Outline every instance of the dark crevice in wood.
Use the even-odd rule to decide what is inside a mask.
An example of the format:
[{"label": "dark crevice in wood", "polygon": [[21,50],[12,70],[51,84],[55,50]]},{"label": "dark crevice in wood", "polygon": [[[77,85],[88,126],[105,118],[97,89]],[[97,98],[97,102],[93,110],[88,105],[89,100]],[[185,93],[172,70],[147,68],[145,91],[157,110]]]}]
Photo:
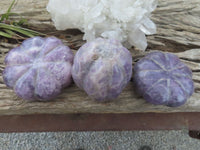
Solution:
[{"label": "dark crevice in wood", "polygon": [[200,63],[200,59],[192,59],[181,57],[180,58],[180,59],[192,62],[199,63]]},{"label": "dark crevice in wood", "polygon": [[194,89],[195,93],[200,93],[200,88],[196,88]]},{"label": "dark crevice in wood", "polygon": [[167,39],[163,38],[158,37],[160,38],[155,37],[155,39],[158,39],[156,40],[164,44],[164,46],[160,45],[156,45],[150,42],[147,44],[149,44],[147,48],[148,49],[155,49],[164,51],[173,52],[181,52],[191,49],[196,49],[200,48],[200,46],[194,45],[192,44],[188,45],[179,43],[172,40]]},{"label": "dark crevice in wood", "polygon": [[197,73],[200,72],[200,69],[198,70],[193,70],[191,71]]}]

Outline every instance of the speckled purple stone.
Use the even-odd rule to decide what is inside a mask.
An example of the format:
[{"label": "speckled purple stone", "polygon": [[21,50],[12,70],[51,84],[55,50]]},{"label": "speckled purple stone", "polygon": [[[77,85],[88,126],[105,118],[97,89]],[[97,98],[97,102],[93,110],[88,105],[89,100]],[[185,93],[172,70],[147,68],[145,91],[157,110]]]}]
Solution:
[{"label": "speckled purple stone", "polygon": [[143,95],[144,99],[152,104],[165,105],[172,107],[183,105],[187,100],[193,93],[194,89],[194,86],[192,78],[192,71],[182,62],[180,60],[176,55],[170,53],[156,52],[152,52],[137,62],[134,67],[134,82],[136,85],[140,94]]},{"label": "speckled purple stone", "polygon": [[20,46],[10,50],[5,59],[6,66],[3,72],[3,78],[6,85],[14,90],[17,95],[25,100],[35,100],[46,101],[55,98],[61,91],[61,89],[67,86],[71,83],[72,79],[71,74],[71,69],[73,61],[74,56],[71,50],[66,46],[58,39],[54,37],[43,38],[39,37],[33,37],[35,38],[30,38],[24,41]]},{"label": "speckled purple stone", "polygon": [[75,56],[74,63],[72,69],[72,76],[77,86],[85,90],[90,97],[99,101],[103,101],[110,100],[115,98],[119,95],[130,80],[132,75],[132,57],[131,53],[116,40],[110,40],[99,38],[87,43],[82,46],[78,51]]}]

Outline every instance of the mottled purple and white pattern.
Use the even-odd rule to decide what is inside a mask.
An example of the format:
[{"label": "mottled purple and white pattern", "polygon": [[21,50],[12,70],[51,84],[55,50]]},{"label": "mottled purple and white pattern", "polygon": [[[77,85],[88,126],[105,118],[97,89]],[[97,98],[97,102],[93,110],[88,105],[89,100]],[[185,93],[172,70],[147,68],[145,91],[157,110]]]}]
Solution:
[{"label": "mottled purple and white pattern", "polygon": [[5,59],[6,66],[3,72],[3,78],[6,85],[14,90],[17,95],[25,100],[35,100],[46,101],[55,98],[61,91],[61,89],[67,86],[71,83],[72,79],[71,75],[71,71],[74,55],[70,49],[66,46],[58,39],[54,37],[43,38],[39,37],[34,37],[28,39],[23,42],[20,46],[10,50]]},{"label": "mottled purple and white pattern", "polygon": [[132,75],[132,56],[130,52],[126,48],[121,45],[121,43],[115,40],[110,40],[99,38],[87,43],[82,46],[75,55],[74,62],[72,69],[72,76],[77,86],[84,90],[90,97],[99,101],[103,101],[110,100],[115,98],[119,95],[130,80]]},{"label": "mottled purple and white pattern", "polygon": [[192,95],[194,90],[194,86],[192,78],[192,71],[182,62],[180,60],[176,55],[170,53],[156,52],[152,52],[137,62],[134,67],[134,82],[136,85],[140,94],[143,95],[144,99],[149,102],[153,104],[168,105],[166,106],[174,107],[182,105],[186,102],[188,98]]}]

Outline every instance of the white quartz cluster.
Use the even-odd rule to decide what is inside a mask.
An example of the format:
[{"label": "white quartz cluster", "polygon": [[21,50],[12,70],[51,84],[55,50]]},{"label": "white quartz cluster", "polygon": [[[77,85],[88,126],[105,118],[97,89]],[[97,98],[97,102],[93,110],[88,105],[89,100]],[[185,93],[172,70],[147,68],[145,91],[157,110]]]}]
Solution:
[{"label": "white quartz cluster", "polygon": [[84,32],[84,40],[90,41],[98,37],[110,38],[118,40],[123,43],[127,46],[134,46],[142,50],[145,50],[147,46],[147,41],[145,35],[155,34],[156,30],[156,26],[150,19],[151,12],[155,9],[157,4],[156,0],[50,0],[47,6],[47,10],[50,12],[53,21],[55,25],[58,30],[62,30],[74,28],[77,28]]}]

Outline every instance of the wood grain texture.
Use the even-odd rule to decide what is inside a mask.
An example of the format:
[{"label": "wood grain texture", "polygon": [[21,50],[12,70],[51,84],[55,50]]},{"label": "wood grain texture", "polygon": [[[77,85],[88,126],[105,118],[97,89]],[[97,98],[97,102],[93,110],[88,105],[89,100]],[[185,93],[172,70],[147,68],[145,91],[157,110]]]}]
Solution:
[{"label": "wood grain texture", "polygon": [[[158,0],[158,7],[152,15],[152,19],[157,25],[157,34],[148,37],[148,51],[142,52],[132,49],[131,50],[134,62],[136,61],[150,51],[155,50],[159,50],[173,52],[181,58],[193,71],[193,78],[195,82],[195,92],[185,105],[177,108],[171,108],[164,106],[156,106],[148,103],[136,94],[132,81],[130,82],[117,99],[111,102],[105,103],[98,103],[90,99],[84,92],[80,90],[73,84],[68,88],[64,89],[62,93],[58,98],[51,102],[33,102],[29,103],[20,99],[14,94],[13,90],[7,88],[3,82],[2,73],[4,66],[3,61],[6,54],[10,49],[17,46],[19,44],[11,44],[6,42],[0,41],[0,115],[23,114],[30,114],[53,113],[57,114],[74,113],[122,113],[145,112],[191,112],[200,111],[200,35],[200,0]],[[56,31],[48,13],[45,8],[48,1],[46,0],[18,0],[11,12],[19,13],[18,15],[12,16],[12,19],[19,20],[20,18],[24,18],[28,19],[30,28],[43,32],[49,35],[53,35],[63,39],[63,42],[70,46],[75,52],[84,42],[82,39],[82,33],[76,30],[60,31]],[[0,14],[5,13],[12,0],[0,0]]]}]

